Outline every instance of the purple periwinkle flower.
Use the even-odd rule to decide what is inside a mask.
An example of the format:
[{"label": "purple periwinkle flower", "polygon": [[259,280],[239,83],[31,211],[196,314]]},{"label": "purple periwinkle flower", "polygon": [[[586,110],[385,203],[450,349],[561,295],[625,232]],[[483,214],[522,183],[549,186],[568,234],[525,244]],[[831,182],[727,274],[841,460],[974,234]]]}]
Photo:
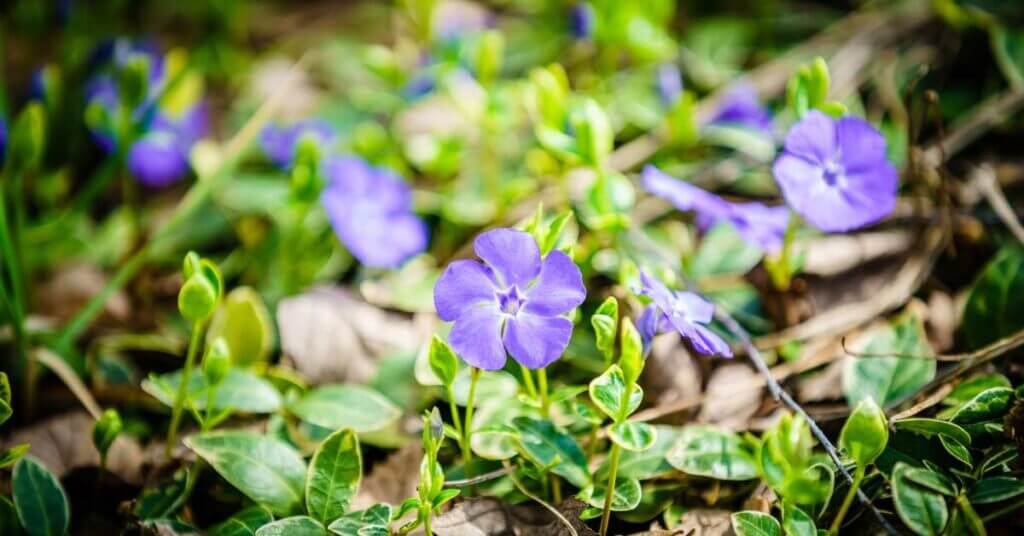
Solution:
[{"label": "purple periwinkle flower", "polygon": [[8,128],[6,118],[0,114],[0,166],[2,166],[5,160],[7,144],[8,132]]},{"label": "purple periwinkle flower", "polygon": [[569,25],[572,36],[576,39],[587,39],[593,34],[595,22],[595,15],[593,7],[588,2],[577,2],[571,9],[569,16]]},{"label": "purple periwinkle flower", "polygon": [[128,153],[127,165],[132,174],[140,183],[153,188],[160,188],[168,186],[185,176],[190,168],[188,157],[192,145],[207,133],[209,120],[206,102],[200,102],[176,118],[161,112],[154,117],[148,131],[135,141]]},{"label": "purple periwinkle flower", "polygon": [[728,358],[733,356],[732,350],[722,338],[705,326],[710,323],[714,315],[714,305],[693,292],[670,290],[659,280],[641,271],[640,277],[642,286],[641,293],[650,297],[653,301],[643,312],[637,323],[638,330],[646,346],[655,335],[673,328],[700,353],[706,355],[717,355]]},{"label": "purple periwinkle flower", "polygon": [[559,358],[569,343],[573,323],[563,315],[581,304],[586,294],[580,270],[566,254],[556,250],[549,253],[542,259],[538,245],[530,234],[515,229],[501,228],[481,233],[474,242],[474,251],[484,261],[460,260],[452,262],[441,275],[434,288],[434,305],[442,320],[455,322],[448,339],[453,348],[469,365],[486,370],[498,370],[506,364],[506,352],[523,366],[533,369],[543,368]]},{"label": "purple periwinkle flower", "polygon": [[260,133],[260,143],[265,153],[277,166],[287,169],[292,165],[296,152],[298,143],[306,136],[311,136],[321,148],[325,148],[335,141],[336,134],[333,127],[325,121],[318,119],[308,119],[288,126],[268,125]]},{"label": "purple periwinkle flower", "polygon": [[864,120],[853,117],[834,118],[812,109],[786,135],[784,150],[774,163],[773,174],[788,204],[809,222],[824,232],[842,232],[862,227],[881,220],[894,209],[897,195],[898,181],[897,170],[886,158],[886,142],[882,134]]},{"label": "purple periwinkle flower", "polygon": [[390,170],[373,167],[359,158],[351,157],[331,156],[322,164],[329,182],[321,195],[321,203],[338,238],[363,265],[378,268],[394,268],[400,266],[404,261],[426,249],[428,238],[428,227],[412,211],[412,192],[408,185]]},{"label": "purple periwinkle flower", "polygon": [[646,165],[643,171],[641,181],[643,187],[649,192],[670,202],[680,211],[695,211],[697,227],[703,232],[723,221],[731,224],[745,241],[758,247],[766,253],[775,253],[781,249],[789,218],[789,209],[784,206],[768,206],[758,202],[734,203],[682,180],[678,180],[664,173],[652,165]]},{"label": "purple periwinkle flower", "polygon": [[751,129],[771,134],[772,130],[772,117],[770,113],[760,102],[754,87],[746,83],[740,83],[728,90],[723,96],[717,111],[710,120],[711,124],[742,126]]},{"label": "purple periwinkle flower", "polygon": [[683,85],[681,73],[677,65],[673,63],[664,63],[658,66],[657,73],[657,88],[663,105],[668,106],[672,105],[683,91]]}]

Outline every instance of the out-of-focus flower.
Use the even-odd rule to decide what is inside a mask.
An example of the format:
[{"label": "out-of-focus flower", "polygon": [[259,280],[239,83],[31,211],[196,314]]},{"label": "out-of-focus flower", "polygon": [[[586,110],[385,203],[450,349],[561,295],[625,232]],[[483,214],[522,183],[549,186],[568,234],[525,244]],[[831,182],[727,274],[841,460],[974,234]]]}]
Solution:
[{"label": "out-of-focus flower", "polygon": [[895,167],[887,160],[885,138],[865,120],[852,117],[836,119],[813,109],[790,129],[786,137],[784,151],[775,161],[773,173],[788,204],[810,223],[826,232],[841,232],[862,227],[881,220],[894,209],[897,195],[898,177]]},{"label": "out-of-focus flower", "polygon": [[278,166],[285,169],[290,167],[294,159],[298,143],[306,136],[310,136],[321,149],[327,148],[335,139],[336,135],[333,127],[325,121],[318,119],[309,119],[286,126],[268,125],[262,130],[260,137],[260,143],[266,155]]},{"label": "out-of-focus flower", "polygon": [[672,105],[683,91],[683,84],[681,74],[677,65],[673,63],[664,63],[658,66],[657,73],[657,87],[662,103],[666,106]]},{"label": "out-of-focus flower", "polygon": [[503,228],[481,233],[474,242],[474,251],[484,261],[460,260],[451,263],[440,277],[434,289],[435,308],[442,320],[455,322],[448,340],[459,356],[472,366],[487,370],[501,369],[506,361],[506,351],[519,363],[531,369],[543,368],[558,359],[567,347],[572,331],[572,322],[563,315],[584,302],[586,293],[580,270],[566,254],[555,250],[542,259],[538,245],[529,233],[513,229]]},{"label": "out-of-focus flower", "polygon": [[364,265],[379,268],[395,268],[409,258],[425,250],[428,239],[428,227],[412,211],[412,192],[408,185],[390,170],[373,167],[359,158],[351,157],[331,156],[324,163],[325,173],[329,182],[321,195],[321,200],[336,235],[352,254]]},{"label": "out-of-focus flower", "polygon": [[208,127],[208,112],[205,102],[193,107],[176,120],[162,114],[155,117],[149,131],[133,144],[128,155],[128,167],[133,176],[147,186],[157,188],[168,186],[186,174],[189,169],[188,153],[192,145],[206,134]]},{"label": "out-of-focus flower", "polygon": [[569,25],[572,36],[577,39],[585,39],[590,37],[594,32],[595,15],[593,7],[588,2],[577,2],[571,9],[569,16]]},{"label": "out-of-focus flower", "polygon": [[641,293],[650,297],[653,301],[643,312],[636,324],[646,347],[655,335],[673,328],[699,352],[705,355],[718,355],[724,357],[732,357],[732,350],[724,340],[705,326],[712,321],[714,313],[714,305],[693,292],[670,290],[659,280],[641,271],[640,277],[642,286]]},{"label": "out-of-focus flower", "polygon": [[474,2],[459,0],[447,0],[437,4],[433,19],[433,33],[440,41],[447,41],[468,34],[483,30],[493,25],[495,20],[494,16],[486,7]]},{"label": "out-of-focus flower", "polygon": [[740,83],[728,90],[723,96],[718,109],[710,121],[711,124],[732,125],[737,125],[771,134],[772,130],[772,118],[770,113],[760,102],[754,87],[746,83]]},{"label": "out-of-focus flower", "polygon": [[695,211],[698,228],[703,232],[723,221],[730,223],[745,241],[757,246],[767,253],[775,253],[781,249],[785,232],[789,218],[789,210],[784,206],[768,206],[758,202],[733,203],[682,180],[678,180],[664,173],[652,165],[647,165],[643,170],[641,183],[647,191],[668,201],[681,211]]},{"label": "out-of-focus flower", "polygon": [[8,133],[8,127],[6,119],[4,116],[0,115],[0,167],[4,164],[6,153]]}]

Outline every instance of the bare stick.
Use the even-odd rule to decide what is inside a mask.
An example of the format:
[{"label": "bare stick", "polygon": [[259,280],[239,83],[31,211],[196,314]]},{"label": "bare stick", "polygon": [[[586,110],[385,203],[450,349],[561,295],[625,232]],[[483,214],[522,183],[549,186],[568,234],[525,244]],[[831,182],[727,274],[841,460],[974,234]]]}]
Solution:
[{"label": "bare stick", "polygon": [[976,184],[997,215],[1018,241],[1024,244],[1024,228],[1018,218],[997,181],[995,170],[991,165],[986,164],[974,169],[971,180]]}]

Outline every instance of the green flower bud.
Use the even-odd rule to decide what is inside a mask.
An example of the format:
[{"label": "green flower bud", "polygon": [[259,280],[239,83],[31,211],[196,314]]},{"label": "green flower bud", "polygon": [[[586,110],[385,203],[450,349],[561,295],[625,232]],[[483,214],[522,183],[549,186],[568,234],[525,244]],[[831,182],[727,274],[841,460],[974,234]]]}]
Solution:
[{"label": "green flower bud", "polygon": [[105,459],[107,453],[110,447],[121,432],[123,428],[123,424],[119,414],[115,409],[107,409],[95,423],[92,432],[92,440],[95,447],[100,454],[101,459]]},{"label": "green flower bud", "polygon": [[431,369],[443,385],[447,386],[452,384],[458,371],[458,359],[449,344],[436,335],[432,339],[429,351],[429,362]]},{"label": "green flower bud", "polygon": [[226,340],[222,337],[218,337],[207,348],[202,364],[202,371],[205,379],[208,386],[219,386],[226,377],[230,370],[231,366],[231,358],[230,349]]},{"label": "green flower bud", "polygon": [[639,333],[631,321],[626,317],[622,322],[621,344],[619,365],[622,370],[627,385],[634,385],[639,378],[644,366],[644,362],[642,340]]},{"label": "green flower bud", "polygon": [[185,282],[179,292],[178,301],[179,310],[184,317],[192,322],[202,321],[213,314],[223,294],[223,282],[219,270],[211,260],[201,258],[194,252],[189,252],[184,259],[183,268]]},{"label": "green flower bud", "polygon": [[293,198],[300,201],[309,202],[315,201],[319,195],[320,189],[319,173],[320,151],[316,135],[312,133],[306,133],[297,141],[294,163],[291,173],[291,191]]},{"label": "green flower bud", "polygon": [[18,116],[11,132],[9,145],[6,156],[8,169],[15,173],[21,173],[35,169],[39,166],[45,149],[46,121],[46,114],[42,105],[37,102],[28,103]]}]

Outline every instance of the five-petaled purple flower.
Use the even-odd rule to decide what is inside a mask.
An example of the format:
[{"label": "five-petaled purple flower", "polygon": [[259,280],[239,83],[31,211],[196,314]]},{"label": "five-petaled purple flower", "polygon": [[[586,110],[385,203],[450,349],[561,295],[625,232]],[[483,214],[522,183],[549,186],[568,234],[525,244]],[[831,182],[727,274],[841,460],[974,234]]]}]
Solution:
[{"label": "five-petaled purple flower", "polygon": [[299,142],[306,136],[311,137],[321,149],[328,147],[335,139],[336,134],[333,127],[325,121],[318,119],[308,119],[288,126],[268,125],[260,132],[260,145],[265,153],[275,165],[286,170],[292,165]]},{"label": "five-petaled purple flower", "polygon": [[768,134],[772,134],[772,117],[770,113],[760,102],[753,86],[741,82],[728,90],[723,96],[717,111],[710,120],[710,124],[729,125],[737,125]]},{"label": "five-petaled purple flower", "polygon": [[412,192],[408,185],[390,170],[373,167],[359,158],[351,157],[331,156],[324,161],[323,168],[329,182],[321,194],[321,202],[337,236],[353,255],[364,265],[377,268],[394,268],[400,266],[404,261],[426,249],[428,238],[428,227],[412,211]]},{"label": "five-petaled purple flower", "polygon": [[737,203],[731,202],[684,181],[675,179],[650,164],[643,169],[641,183],[648,192],[668,200],[680,211],[695,211],[697,227],[703,232],[723,221],[731,223],[745,241],[757,246],[767,253],[775,253],[781,249],[789,217],[789,210],[784,206],[768,206],[758,202]]},{"label": "five-petaled purple flower", "polygon": [[841,232],[862,227],[880,220],[890,213],[895,205],[899,178],[895,167],[886,159],[886,143],[884,137],[866,121],[853,117],[844,117],[837,120],[815,110],[807,113],[804,118],[792,127],[786,137],[784,150],[774,164],[773,173],[788,204],[813,225],[826,232]]},{"label": "five-petaled purple flower", "polygon": [[529,233],[501,227],[478,235],[474,243],[474,251],[484,262],[461,260],[452,262],[438,280],[434,290],[435,307],[442,320],[455,322],[448,339],[454,350],[470,365],[486,370],[498,370],[506,364],[506,351],[519,363],[531,369],[543,368],[558,359],[568,345],[572,332],[572,322],[563,315],[581,304],[586,294],[580,270],[567,255],[557,250],[549,253],[542,260],[537,243]]},{"label": "five-petaled purple flower", "polygon": [[712,321],[714,313],[714,305],[693,292],[670,290],[659,280],[641,271],[640,277],[642,286],[641,293],[650,297],[653,301],[643,312],[636,324],[646,347],[654,336],[672,327],[700,353],[706,355],[719,355],[725,357],[732,357],[732,350],[724,340],[705,326]]}]

